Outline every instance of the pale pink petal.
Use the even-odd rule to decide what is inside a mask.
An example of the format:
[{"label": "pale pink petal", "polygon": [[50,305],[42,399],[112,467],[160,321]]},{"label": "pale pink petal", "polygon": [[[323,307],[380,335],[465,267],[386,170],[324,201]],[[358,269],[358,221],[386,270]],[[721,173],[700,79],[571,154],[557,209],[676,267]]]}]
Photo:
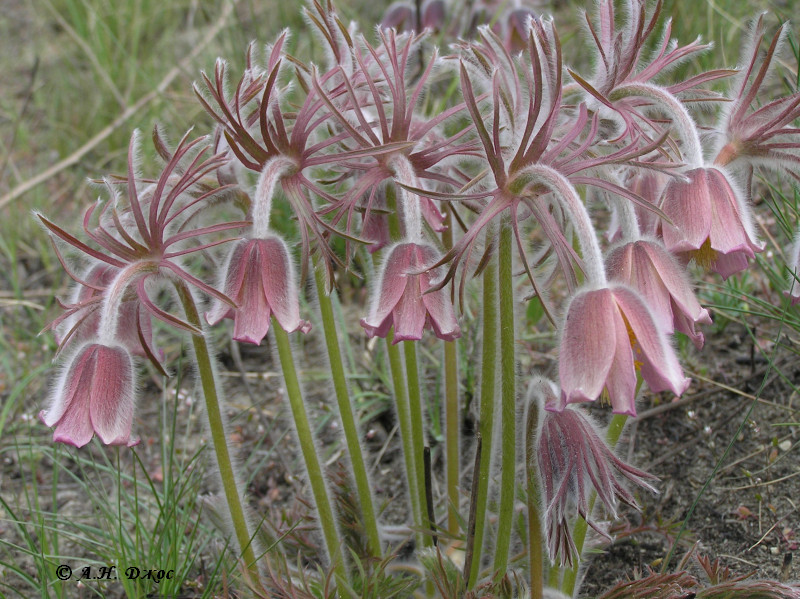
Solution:
[{"label": "pale pink petal", "polygon": [[81,448],[90,441],[94,434],[89,413],[91,385],[95,370],[97,345],[87,345],[80,349],[66,366],[61,381],[57,388],[52,407],[41,419],[48,426],[55,426],[53,441],[66,443]]},{"label": "pale pink petal", "polygon": [[234,312],[234,327],[233,338],[238,341],[259,345],[269,329],[271,312],[265,296],[262,278],[259,251],[254,251],[245,267],[246,274],[243,280],[238,296],[231,296],[240,307]]},{"label": "pale pink petal", "polygon": [[[438,272],[427,272],[419,275],[419,283],[423,302],[428,315],[427,321],[437,337],[450,342],[460,337],[461,333],[449,293],[445,288],[432,292],[428,292],[432,281],[438,277]],[[420,268],[435,263],[437,257],[432,247],[427,251],[418,256],[418,263]]]},{"label": "pale pink petal", "polygon": [[408,275],[408,281],[405,287],[405,291],[393,311],[394,329],[394,343],[406,340],[421,340],[427,314],[425,305],[421,296],[419,278],[424,275]]},{"label": "pale pink petal", "polygon": [[[686,273],[671,254],[657,242],[641,242],[641,247],[648,255],[653,266],[669,293],[677,309],[673,310],[676,321],[680,316],[696,323],[711,324],[711,319],[707,311],[699,303]],[[687,333],[680,328],[676,327],[682,332]]]},{"label": "pale pink petal", "polygon": [[[234,300],[239,296],[248,263],[252,260],[252,246],[249,240],[244,239],[235,243],[231,249],[223,267],[224,281],[222,285],[223,293]],[[234,310],[227,304],[215,298],[210,309],[205,315],[207,322],[213,326],[225,318],[234,318]]]},{"label": "pale pink petal", "polygon": [[82,383],[82,379],[90,380],[93,369],[93,354],[91,349],[94,345],[87,345],[77,351],[67,363],[62,373],[51,397],[51,403],[49,409],[40,413],[40,417],[43,423],[49,427],[54,426],[72,406],[72,402],[81,403],[85,402],[88,408],[88,397],[81,392],[81,386],[89,383]]},{"label": "pale pink petal", "polygon": [[134,368],[130,354],[120,347],[97,346],[94,371],[91,382],[90,405],[90,419],[95,432],[103,443],[110,445],[126,445],[130,438],[134,408]]},{"label": "pale pink petal", "polygon": [[635,337],[637,349],[634,359],[642,363],[641,373],[651,390],[657,392],[669,389],[676,395],[680,396],[690,384],[690,379],[684,377],[673,348],[668,343],[664,333],[656,324],[646,305],[632,290],[621,286],[613,288],[614,297],[631,329]]},{"label": "pale pink petal", "polygon": [[729,254],[733,252],[743,252],[751,258],[755,255],[750,246],[752,242],[745,231],[742,220],[742,216],[734,190],[722,172],[716,169],[706,169],[706,175],[708,190],[711,200],[710,205],[712,212],[712,224],[709,236],[711,247],[722,254]]},{"label": "pale pink petal", "polygon": [[285,242],[277,237],[271,237],[258,241],[263,289],[268,305],[281,327],[287,332],[293,332],[302,329],[306,333],[310,328],[310,324],[300,319],[298,289],[293,274],[293,269]]},{"label": "pale pink petal", "polygon": [[704,169],[695,169],[684,174],[690,179],[686,182],[673,179],[669,181],[664,189],[661,209],[673,224],[662,223],[662,235],[667,249],[674,252],[679,252],[699,249],[708,238],[711,230],[711,209],[707,181],[704,175]]},{"label": "pale pink petal", "polygon": [[736,251],[728,254],[718,254],[712,266],[713,271],[721,275],[724,280],[735,274],[743,271],[748,268],[748,256],[752,257],[753,251],[748,252]]},{"label": "pale pink petal", "polygon": [[618,310],[614,310],[614,334],[613,347],[609,347],[606,351],[613,352],[613,360],[606,381],[606,386],[612,406],[613,412],[619,414],[636,415],[635,402],[637,377],[634,364],[633,353],[626,324]]},{"label": "pale pink petal", "polygon": [[67,411],[61,418],[55,428],[53,436],[53,441],[69,444],[79,448],[84,446],[90,442],[94,434],[90,419],[88,397],[87,400],[73,403]]},{"label": "pale pink petal", "polygon": [[398,244],[388,251],[377,280],[377,285],[373,292],[369,314],[361,323],[367,329],[378,330],[387,320],[402,296],[409,278],[407,273],[411,271],[414,258],[414,244]]},{"label": "pale pink petal", "polygon": [[701,322],[707,324],[711,324],[711,319],[707,311],[702,308],[698,317],[693,319],[687,316],[686,312],[682,311],[681,307],[673,303],[674,321],[674,325],[676,330],[688,336],[698,350],[702,349],[704,342],[704,336],[702,332],[697,330],[696,323]]},{"label": "pale pink petal", "polygon": [[609,341],[616,338],[613,314],[617,311],[611,291],[607,288],[598,290],[578,292],[568,307],[560,345],[559,371],[562,390],[568,402],[585,401],[594,401],[599,395],[605,385],[614,357],[614,352],[609,350]]},{"label": "pale pink petal", "polygon": [[673,333],[673,314],[671,308],[670,291],[661,278],[659,269],[654,265],[648,252],[643,248],[644,242],[637,242],[632,249],[632,278],[626,282],[640,294],[660,327],[667,333]]}]

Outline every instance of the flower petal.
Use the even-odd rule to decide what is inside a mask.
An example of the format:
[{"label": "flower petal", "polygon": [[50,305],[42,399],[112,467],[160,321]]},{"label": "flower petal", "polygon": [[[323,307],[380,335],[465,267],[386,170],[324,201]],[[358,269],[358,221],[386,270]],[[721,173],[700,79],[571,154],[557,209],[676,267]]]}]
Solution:
[{"label": "flower petal", "polygon": [[711,199],[710,206],[712,213],[712,224],[709,237],[713,249],[723,254],[727,254],[737,251],[745,252],[751,259],[755,256],[750,246],[754,244],[747,234],[743,222],[743,215],[739,207],[741,200],[736,194],[733,188],[722,172],[716,169],[710,168],[706,170],[707,189]]},{"label": "flower petal", "polygon": [[662,222],[662,235],[667,249],[673,252],[679,252],[699,249],[708,238],[711,230],[712,210],[710,204],[711,200],[709,195],[707,181],[704,175],[704,169],[695,169],[685,173],[689,180],[684,182],[673,178],[666,185],[663,194],[661,209],[673,224]]},{"label": "flower petal", "polygon": [[421,340],[427,314],[426,308],[421,295],[420,286],[420,278],[425,275],[408,275],[408,280],[405,287],[405,291],[396,306],[393,312],[394,328],[394,343],[407,340]]},{"label": "flower petal", "polygon": [[305,334],[310,328],[310,324],[300,318],[298,291],[288,249],[285,242],[276,236],[258,240],[259,247],[262,284],[267,303],[281,327],[287,332],[302,330]]},{"label": "flower petal", "polygon": [[89,415],[95,432],[104,444],[111,445],[126,445],[130,438],[134,408],[134,369],[132,359],[129,353],[121,347],[98,346],[95,365],[90,388]]},{"label": "flower petal", "polygon": [[615,353],[608,351],[609,339],[615,339],[615,332],[613,314],[617,309],[611,292],[608,288],[598,290],[578,292],[570,303],[565,320],[560,347],[559,370],[561,386],[567,402],[584,401],[594,401],[603,390]]},{"label": "flower petal", "polygon": [[247,262],[242,269],[245,273],[237,295],[231,296],[240,307],[234,312],[234,329],[233,338],[238,341],[259,345],[269,329],[271,312],[265,296],[264,287],[262,280],[261,263],[264,257],[256,244],[252,252],[248,252]]},{"label": "flower petal", "polygon": [[[247,266],[251,260],[252,245],[249,240],[244,239],[234,244],[229,253],[222,271],[224,277],[221,286],[225,295],[235,300],[240,294]],[[211,308],[205,315],[206,321],[213,326],[225,318],[234,318],[234,312],[231,307],[218,299],[214,299]]]},{"label": "flower petal", "polygon": [[637,380],[631,343],[626,324],[619,310],[613,310],[614,332],[613,360],[606,381],[606,386],[614,413],[636,416],[635,401]]},{"label": "flower petal", "polygon": [[642,362],[641,373],[651,390],[657,392],[669,389],[676,395],[680,396],[690,383],[690,379],[685,378],[674,351],[667,341],[665,334],[656,324],[646,305],[636,293],[627,288],[620,286],[613,289],[614,297],[633,333],[640,352],[637,350],[637,358]]},{"label": "flower petal", "polygon": [[388,250],[380,272],[377,278],[377,285],[373,292],[369,314],[362,322],[362,326],[376,331],[380,328],[381,330],[405,291],[408,280],[408,274],[412,269],[412,261],[414,257],[414,244],[399,244]]}]

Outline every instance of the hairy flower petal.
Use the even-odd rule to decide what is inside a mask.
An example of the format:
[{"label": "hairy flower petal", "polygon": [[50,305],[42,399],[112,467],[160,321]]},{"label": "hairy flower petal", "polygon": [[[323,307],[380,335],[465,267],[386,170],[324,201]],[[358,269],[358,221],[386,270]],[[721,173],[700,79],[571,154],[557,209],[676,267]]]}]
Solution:
[{"label": "hairy flower petal", "polygon": [[139,441],[130,439],[134,408],[134,394],[135,386],[133,361],[129,351],[120,346],[108,346],[95,343],[83,346],[75,353],[67,364],[52,397],[49,409],[40,413],[40,417],[47,426],[55,427],[53,440],[81,447],[87,444],[96,433],[104,444],[131,445]]}]

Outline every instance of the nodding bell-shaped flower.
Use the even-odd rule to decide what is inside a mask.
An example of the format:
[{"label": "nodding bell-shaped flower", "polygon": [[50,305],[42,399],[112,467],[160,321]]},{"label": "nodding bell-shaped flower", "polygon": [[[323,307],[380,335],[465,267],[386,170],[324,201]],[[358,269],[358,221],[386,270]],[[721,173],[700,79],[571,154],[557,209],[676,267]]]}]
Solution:
[{"label": "nodding bell-shaped flower", "polygon": [[559,371],[562,393],[558,400],[549,402],[546,409],[560,411],[569,403],[593,401],[606,389],[614,412],[635,416],[635,395],[638,370],[653,392],[669,390],[679,397],[691,382],[684,377],[676,355],[665,334],[640,296],[628,287],[614,285],[609,288],[582,290],[575,294],[567,309],[560,345]]},{"label": "nodding bell-shaped flower", "polygon": [[439,339],[451,341],[461,335],[452,304],[445,290],[438,290],[426,293],[438,275],[435,269],[429,269],[440,258],[435,249],[429,245],[414,243],[401,243],[388,250],[372,299],[368,317],[360,320],[369,337],[385,337],[394,325],[394,343],[404,340],[421,340],[424,327],[431,328]]},{"label": "nodding bell-shaped flower", "polygon": [[270,327],[270,317],[274,315],[279,325],[287,332],[301,331],[307,333],[311,327],[310,323],[300,318],[298,293],[293,268],[286,243],[277,236],[271,235],[265,238],[244,239],[233,244],[224,269],[223,293],[234,301],[239,308],[233,309],[218,299],[206,315],[207,323],[214,325],[226,317],[234,320],[234,340],[259,345]]},{"label": "nodding bell-shaped flower", "polygon": [[[568,407],[560,412],[540,411],[536,453],[545,509],[544,515],[548,549],[551,561],[572,566],[574,556],[577,552],[571,533],[571,523],[579,513],[600,535],[608,536],[592,521],[589,504],[593,490],[612,517],[616,517],[619,501],[637,508],[633,495],[622,483],[623,478],[650,491],[656,491],[647,481],[656,478],[650,474],[632,467],[619,459],[602,439],[593,423],[582,409]],[[557,386],[549,380],[535,379],[529,387],[529,400],[544,404],[554,402],[559,394]]]},{"label": "nodding bell-shaped flower", "polygon": [[685,271],[661,243],[655,240],[642,239],[612,248],[606,259],[606,271],[609,278],[629,286],[637,291],[650,309],[655,320],[667,334],[672,334],[676,329],[690,337],[697,348],[701,349],[704,343],[704,335],[695,329],[698,323],[711,324],[711,319],[707,310],[700,305],[693,291]]},{"label": "nodding bell-shaped flower", "polygon": [[53,441],[67,443],[79,448],[87,444],[96,433],[104,444],[133,446],[138,443],[139,439],[130,439],[135,399],[135,374],[132,356],[128,350],[120,346],[110,346],[97,343],[83,345],[68,362],[62,373],[51,399],[51,404],[48,410],[40,412],[39,417],[49,427],[55,426]]},{"label": "nodding bell-shaped flower", "polygon": [[694,260],[703,267],[712,269],[726,279],[732,275],[747,268],[747,258],[754,258],[754,253],[765,249],[757,240],[752,224],[750,212],[740,192],[736,190],[724,172],[711,166],[691,170],[683,174],[689,179],[685,181],[674,179],[668,182],[663,192],[661,209],[671,222],[662,222],[662,237],[668,250]]}]

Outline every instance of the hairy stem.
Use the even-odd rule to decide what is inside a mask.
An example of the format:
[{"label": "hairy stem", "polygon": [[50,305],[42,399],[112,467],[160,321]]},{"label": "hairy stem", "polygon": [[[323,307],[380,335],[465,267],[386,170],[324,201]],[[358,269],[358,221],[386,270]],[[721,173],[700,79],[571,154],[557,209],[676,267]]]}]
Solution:
[{"label": "hairy stem", "polygon": [[[482,442],[479,470],[473,474],[474,480],[473,484],[477,485],[475,515],[475,533],[472,542],[472,559],[467,588],[473,588],[480,570],[481,556],[484,546],[485,523],[488,498],[488,490],[492,456],[496,375],[498,357],[497,352],[499,330],[498,325],[497,268],[496,258],[491,258],[484,270],[482,278],[483,288],[482,357],[480,395],[479,430]],[[491,230],[487,235],[492,236]]]},{"label": "hairy stem", "polygon": [[[455,341],[444,341],[445,367],[445,411],[446,443],[446,482],[448,513],[447,529],[450,534],[454,535],[458,533],[459,496],[458,492],[460,459],[459,436],[460,427],[459,408],[459,390],[457,345]],[[442,241],[446,250],[453,246],[452,215],[449,207],[445,207],[445,219],[444,224],[447,228],[442,233]]]},{"label": "hairy stem", "polygon": [[400,348],[392,343],[393,335],[391,330],[386,339],[387,352],[389,357],[390,367],[393,383],[396,406],[404,457],[408,490],[414,525],[418,528],[422,528],[421,506],[419,500],[420,495],[418,491],[416,469],[416,462],[413,441],[411,420],[407,387]]},{"label": "hairy stem", "polygon": [[[250,531],[231,458],[222,413],[221,394],[215,379],[211,353],[205,335],[192,335],[192,341],[206,409],[214,452],[222,483],[223,490],[231,519],[242,557],[251,575],[258,580],[258,570],[252,543],[253,537]],[[202,331],[203,326],[196,304],[188,287],[179,281],[175,286],[184,311],[189,323]]]},{"label": "hairy stem", "polygon": [[498,268],[501,370],[501,419],[502,427],[501,450],[501,481],[496,548],[493,565],[495,572],[505,574],[507,570],[514,511],[514,501],[516,485],[516,374],[514,312],[514,297],[512,263],[512,250],[513,234],[510,222],[503,222],[501,226],[499,244],[499,264]]},{"label": "hairy stem", "polygon": [[272,324],[287,393],[301,449],[325,542],[335,574],[344,581],[348,580],[347,572],[344,564],[343,545],[338,533],[334,514],[326,486],[324,476],[316,450],[308,417],[303,399],[295,366],[289,337],[273,316]]},{"label": "hairy stem", "polygon": [[331,296],[325,293],[325,275],[322,269],[316,268],[315,273],[320,311],[336,397],[345,438],[352,465],[358,497],[371,555],[377,557],[381,556],[381,545],[376,516],[366,467],[361,449],[359,433],[350,399],[346,377],[340,349]]},{"label": "hairy stem", "polygon": [[541,513],[541,500],[536,453],[536,435],[538,426],[539,408],[537,402],[530,402],[526,422],[526,473],[527,495],[528,525],[528,549],[530,576],[530,599],[543,599],[544,584],[543,535]]},{"label": "hairy stem", "polygon": [[[408,387],[408,394],[412,441],[412,450],[414,454],[415,477],[422,521],[425,531],[433,530],[433,522],[424,514],[425,506],[427,505],[423,456],[425,444],[424,427],[422,409],[421,391],[419,381],[416,346],[414,341],[404,341],[403,345]],[[432,545],[432,536],[426,533],[422,535],[422,547],[428,547]]]}]

